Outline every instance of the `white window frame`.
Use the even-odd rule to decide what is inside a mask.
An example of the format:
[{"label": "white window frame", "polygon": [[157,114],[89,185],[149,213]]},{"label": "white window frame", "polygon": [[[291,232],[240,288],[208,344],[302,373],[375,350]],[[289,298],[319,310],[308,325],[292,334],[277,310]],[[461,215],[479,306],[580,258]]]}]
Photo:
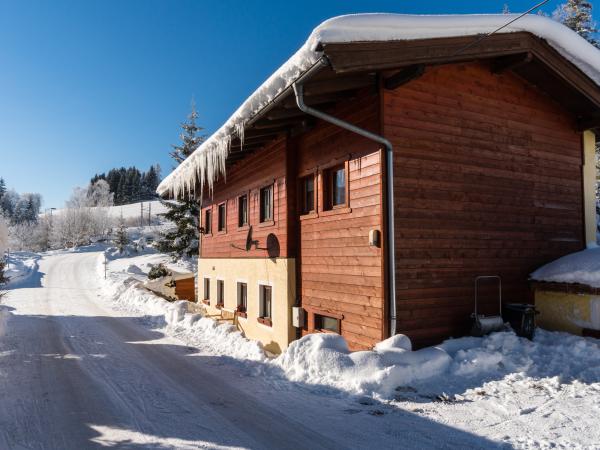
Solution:
[{"label": "white window frame", "polygon": [[259,313],[258,317],[264,317],[263,312],[263,302],[262,291],[261,286],[267,286],[271,287],[271,313],[270,318],[272,322],[275,315],[275,288],[273,282],[266,281],[262,281],[258,280],[258,295],[257,297],[259,301]]}]

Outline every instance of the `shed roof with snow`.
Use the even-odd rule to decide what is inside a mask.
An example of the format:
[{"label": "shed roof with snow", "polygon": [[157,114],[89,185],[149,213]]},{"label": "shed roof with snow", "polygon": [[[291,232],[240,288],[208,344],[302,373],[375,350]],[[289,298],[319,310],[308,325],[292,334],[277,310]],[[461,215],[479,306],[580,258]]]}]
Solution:
[{"label": "shed roof with snow", "polygon": [[[470,15],[420,16],[389,14],[361,14],[336,17],[325,21],[313,31],[304,45],[257,89],[232,115],[225,123],[158,186],[160,195],[177,197],[212,186],[214,181],[224,174],[228,165],[235,163],[284,131],[291,131],[302,122],[303,114],[296,108],[291,84],[303,77],[307,104],[325,105],[350,95],[353,91],[379,82],[377,72],[403,69],[416,71],[421,64],[438,64],[479,59],[493,59],[499,70],[507,67],[547,92],[577,116],[581,129],[600,127],[600,51],[570,29],[551,19],[534,15],[525,16],[494,35],[481,39],[482,35],[489,34],[516,17],[509,15]],[[328,66],[322,70],[310,70],[325,57]],[[383,82],[394,83],[394,77],[402,78],[403,71],[391,75]]]}]

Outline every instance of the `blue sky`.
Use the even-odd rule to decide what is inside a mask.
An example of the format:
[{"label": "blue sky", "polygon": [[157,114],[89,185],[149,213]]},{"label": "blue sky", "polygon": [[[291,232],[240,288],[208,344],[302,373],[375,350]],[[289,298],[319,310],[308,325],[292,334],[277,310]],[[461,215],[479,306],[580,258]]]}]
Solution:
[{"label": "blue sky", "polygon": [[[0,174],[10,187],[20,192],[41,192],[46,207],[61,207],[75,185],[86,185],[92,175],[114,167],[135,165],[143,169],[159,162],[165,175],[173,167],[168,155],[171,144],[178,142],[179,124],[189,112],[190,99],[194,96],[200,113],[199,121],[208,134],[220,126],[245,98],[301,45],[314,27],[331,16],[360,12],[389,12],[423,14],[454,13],[497,13],[507,2],[512,12],[522,12],[536,1],[401,1],[305,0],[301,2],[166,0],[64,1],[0,0]],[[550,13],[560,1],[551,1],[543,10]]]}]

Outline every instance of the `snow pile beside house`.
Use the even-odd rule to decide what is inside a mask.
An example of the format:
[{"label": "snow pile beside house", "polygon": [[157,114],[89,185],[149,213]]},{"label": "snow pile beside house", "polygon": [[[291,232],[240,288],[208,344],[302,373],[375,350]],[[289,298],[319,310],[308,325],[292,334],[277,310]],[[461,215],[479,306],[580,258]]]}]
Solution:
[{"label": "snow pile beside house", "polygon": [[[142,262],[149,258],[156,259],[159,255],[144,255],[136,257],[116,259],[121,271],[111,273],[106,281],[105,294],[112,302],[116,309],[136,314],[149,327],[162,330],[167,334],[178,338],[190,345],[196,346],[204,351],[214,354],[225,355],[242,360],[265,361],[266,355],[260,343],[248,340],[232,324],[219,324],[213,319],[204,317],[194,308],[194,304],[187,301],[180,301],[170,302],[142,287],[140,279],[140,273],[145,279],[145,275],[140,266],[147,268],[149,264]],[[99,261],[98,268],[99,272],[103,272],[103,257]],[[115,259],[115,254],[110,256]]]},{"label": "snow pile beside house", "polygon": [[449,355],[440,348],[432,347],[412,352],[410,341],[405,335],[398,335],[380,343],[371,351],[350,352],[344,338],[335,334],[310,334],[291,344],[287,351],[274,361],[282,367],[288,377],[294,381],[331,386],[355,393],[364,394],[376,394],[386,397],[392,394],[397,387],[407,385],[419,380],[441,375],[448,369],[452,361]]},{"label": "snow pile beside house", "polygon": [[600,247],[596,248],[591,248],[565,256],[542,267],[531,274],[531,278],[538,281],[572,283],[584,284],[596,288],[600,288]]},{"label": "snow pile beside house", "polygon": [[377,345],[374,350],[350,353],[343,338],[333,334],[312,334],[294,342],[275,362],[282,367],[289,379],[316,385],[332,386],[352,393],[387,398],[397,397],[398,392],[414,392],[416,397],[429,398],[430,393],[451,392],[478,395],[468,389],[472,386],[479,387],[490,381],[496,381],[515,375],[554,380],[551,384],[568,384],[573,382],[596,383],[600,389],[600,341],[568,334],[539,330],[534,342],[518,337],[513,332],[498,332],[482,338],[468,337],[448,340],[438,346],[411,351],[409,339],[401,335],[393,337]]},{"label": "snow pile beside house", "polygon": [[[162,195],[170,194],[177,197],[186,192],[194,192],[198,180],[201,190],[206,184],[210,188],[215,180],[225,172],[225,162],[228,155],[233,137],[237,135],[243,143],[245,125],[264,108],[286,90],[322,56],[321,43],[376,42],[466,36],[476,36],[490,33],[514,19],[517,15],[469,15],[421,16],[390,14],[357,14],[331,18],[319,25],[300,49],[262,84],[233,114],[229,119],[174,171],[162,181],[157,190]],[[600,54],[596,48],[570,29],[549,18],[535,15],[528,15],[502,29],[501,33],[529,32],[545,40],[561,54],[600,85]]]}]

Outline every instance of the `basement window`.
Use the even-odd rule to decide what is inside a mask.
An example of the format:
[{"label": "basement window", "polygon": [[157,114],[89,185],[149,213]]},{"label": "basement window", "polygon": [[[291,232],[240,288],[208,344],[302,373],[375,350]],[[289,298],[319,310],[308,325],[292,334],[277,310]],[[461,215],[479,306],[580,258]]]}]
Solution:
[{"label": "basement window", "polygon": [[248,195],[243,195],[238,198],[238,226],[241,227],[248,225]]},{"label": "basement window", "polygon": [[258,320],[261,323],[268,326],[272,326],[272,287],[267,285],[259,285],[260,314]]},{"label": "basement window", "polygon": [[260,221],[261,223],[273,221],[273,185],[269,185],[260,189]]},{"label": "basement window", "polygon": [[206,211],[205,209],[204,226],[204,233],[207,234],[211,234],[212,232],[212,213],[211,209],[207,209]]},{"label": "basement window", "polygon": [[315,314],[314,319],[314,324],[315,330],[323,332],[330,332],[340,334],[340,319],[318,314]]},{"label": "basement window", "polygon": [[225,232],[226,228],[226,203],[222,203],[218,205],[218,231],[221,232]]},{"label": "basement window", "polygon": [[224,305],[224,280],[217,280],[217,308],[222,308]]},{"label": "basement window", "polygon": [[327,209],[333,209],[347,206],[347,172],[346,165],[342,164],[329,169],[324,172],[324,192]]},{"label": "basement window", "polygon": [[314,173],[310,175],[302,178],[301,181],[301,210],[302,214],[308,214],[315,211],[315,180]]},{"label": "basement window", "polygon": [[243,282],[237,282],[237,315],[243,317],[247,317],[247,283]]}]

